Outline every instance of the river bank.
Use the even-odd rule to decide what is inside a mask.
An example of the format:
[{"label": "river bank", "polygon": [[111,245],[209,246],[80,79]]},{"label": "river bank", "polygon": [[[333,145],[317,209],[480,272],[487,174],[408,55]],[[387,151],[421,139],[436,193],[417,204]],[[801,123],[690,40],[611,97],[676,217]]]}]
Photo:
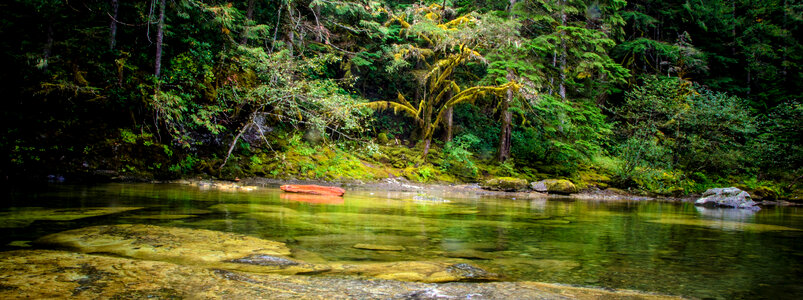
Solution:
[{"label": "river bank", "polygon": [[[233,189],[248,190],[252,188],[277,188],[282,185],[289,184],[336,186],[351,190],[376,190],[419,193],[423,195],[431,194],[470,195],[516,199],[540,199],[544,198],[557,199],[572,199],[596,201],[654,201],[677,202],[693,202],[700,198],[701,194],[691,194],[680,197],[676,197],[656,195],[646,196],[637,194],[614,188],[602,189],[595,187],[590,187],[573,194],[565,194],[543,193],[535,191],[525,191],[511,192],[485,189],[479,183],[448,184],[440,183],[425,183],[413,182],[403,178],[387,178],[376,181],[349,180],[331,181],[300,179],[278,179],[259,177],[254,177],[230,181],[226,180],[218,181],[207,179],[185,179],[165,182],[204,186],[208,188]],[[765,206],[803,206],[803,203],[780,200],[763,200],[756,203]]]}]

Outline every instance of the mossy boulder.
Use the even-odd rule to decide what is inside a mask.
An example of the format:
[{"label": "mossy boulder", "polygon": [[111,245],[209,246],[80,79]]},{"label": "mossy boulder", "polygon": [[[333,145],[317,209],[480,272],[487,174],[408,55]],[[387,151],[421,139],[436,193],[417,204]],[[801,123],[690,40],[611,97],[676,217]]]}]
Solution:
[{"label": "mossy boulder", "polygon": [[750,195],[755,199],[760,200],[777,200],[779,196],[779,195],[778,191],[766,186],[759,186],[751,191]]},{"label": "mossy boulder", "polygon": [[382,132],[380,133],[379,133],[377,137],[377,141],[379,144],[384,145],[388,144],[389,140],[389,139],[386,133]]},{"label": "mossy boulder", "polygon": [[531,182],[530,187],[534,190],[540,192],[548,193],[563,194],[570,194],[578,192],[578,188],[569,180],[557,179],[548,179],[535,182]]},{"label": "mossy boulder", "polygon": [[524,179],[515,178],[511,177],[497,177],[488,180],[483,183],[482,186],[485,189],[499,191],[510,191],[508,192],[522,191],[527,189],[527,181]]}]

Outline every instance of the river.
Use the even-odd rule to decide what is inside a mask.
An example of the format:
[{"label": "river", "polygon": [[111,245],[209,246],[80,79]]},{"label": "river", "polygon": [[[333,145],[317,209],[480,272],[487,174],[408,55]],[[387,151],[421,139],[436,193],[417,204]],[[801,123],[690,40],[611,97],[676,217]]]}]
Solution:
[{"label": "river", "polygon": [[[0,250],[30,249],[31,241],[48,234],[89,226],[115,224],[146,224],[230,232],[287,243],[298,259],[313,262],[383,262],[425,260],[465,261],[501,275],[505,281],[534,281],[606,288],[628,289],[695,298],[732,299],[736,298],[803,299],[803,209],[796,207],[766,207],[756,213],[738,210],[700,208],[687,203],[652,201],[597,201],[560,198],[517,199],[446,191],[406,192],[379,190],[349,190],[343,198],[306,197],[282,193],[276,186],[248,191],[209,189],[177,184],[103,184],[90,186],[48,185],[33,189],[16,188],[8,191],[0,209],[0,226],[3,230]],[[378,251],[354,248],[359,244],[393,246],[396,251]]]}]

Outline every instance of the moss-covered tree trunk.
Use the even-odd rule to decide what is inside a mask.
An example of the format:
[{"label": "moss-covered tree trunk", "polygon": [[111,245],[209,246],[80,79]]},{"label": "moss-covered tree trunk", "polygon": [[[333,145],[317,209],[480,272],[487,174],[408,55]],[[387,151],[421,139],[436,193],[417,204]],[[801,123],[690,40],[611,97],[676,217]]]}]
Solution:
[{"label": "moss-covered tree trunk", "polygon": [[[560,39],[561,52],[560,55],[560,74],[559,90],[558,92],[561,99],[566,100],[566,78],[567,52],[567,47],[565,39],[565,33],[561,30]],[[565,10],[566,2],[565,0],[561,1],[561,26],[566,26],[567,22],[567,14]]]},{"label": "moss-covered tree trunk", "polygon": [[[451,142],[453,138],[453,107],[449,107],[446,111],[444,116],[446,124],[445,123],[444,133],[444,137],[443,135],[444,142]],[[446,99],[450,98],[449,94]]]},{"label": "moss-covered tree trunk", "polygon": [[510,104],[513,99],[513,91],[509,90],[507,93],[507,97],[503,102],[501,106],[501,129],[499,142],[498,153],[497,159],[502,162],[510,158],[511,144],[512,117],[512,113],[509,109]]}]

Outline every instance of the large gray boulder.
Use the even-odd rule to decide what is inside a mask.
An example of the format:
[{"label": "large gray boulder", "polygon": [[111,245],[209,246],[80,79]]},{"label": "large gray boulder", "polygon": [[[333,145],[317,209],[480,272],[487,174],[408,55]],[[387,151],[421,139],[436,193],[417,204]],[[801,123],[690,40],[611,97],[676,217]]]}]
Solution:
[{"label": "large gray boulder", "polygon": [[702,197],[695,202],[696,205],[700,205],[708,207],[727,207],[747,209],[756,210],[760,210],[756,202],[753,201],[748,193],[735,187],[729,187],[727,188],[716,188],[708,189],[702,196]]}]

